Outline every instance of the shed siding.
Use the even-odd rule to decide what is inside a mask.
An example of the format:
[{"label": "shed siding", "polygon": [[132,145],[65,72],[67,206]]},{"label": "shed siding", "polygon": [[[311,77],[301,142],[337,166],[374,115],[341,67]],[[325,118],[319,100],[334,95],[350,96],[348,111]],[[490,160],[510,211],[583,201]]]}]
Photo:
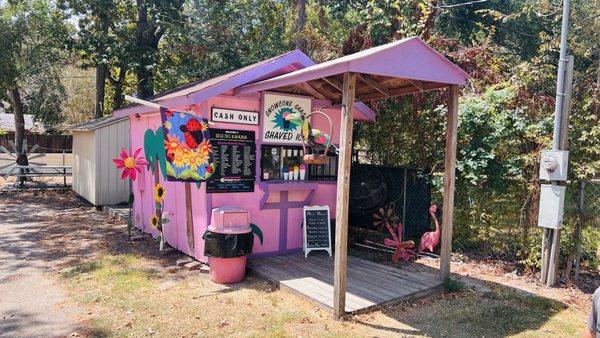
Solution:
[{"label": "shed siding", "polygon": [[73,131],[73,190],[92,204],[96,204],[96,192],[95,188],[96,184],[96,163],[95,140],[95,131],[89,131],[85,132],[81,131]]},{"label": "shed siding", "polygon": [[120,177],[121,173],[111,161],[118,155],[123,147],[129,152],[129,120],[124,120],[119,122],[108,125],[95,130],[96,134],[96,167],[98,171],[96,178],[96,205],[107,205],[127,202],[129,193],[129,180],[122,180]]}]

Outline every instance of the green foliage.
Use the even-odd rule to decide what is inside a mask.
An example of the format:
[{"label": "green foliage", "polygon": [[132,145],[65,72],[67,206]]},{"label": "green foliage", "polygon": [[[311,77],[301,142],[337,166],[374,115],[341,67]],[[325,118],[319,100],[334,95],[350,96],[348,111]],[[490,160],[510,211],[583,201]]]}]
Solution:
[{"label": "green foliage", "polygon": [[48,0],[28,0],[0,4],[0,99],[8,101],[5,96],[8,89],[18,88],[21,95],[25,113],[34,115],[39,120],[43,121],[49,130],[60,121],[60,103],[65,95],[64,89],[60,81],[60,65],[66,58],[69,48],[68,40],[71,30],[70,26],[64,22],[65,16]]},{"label": "green foliage", "polygon": [[445,277],[443,281],[443,286],[445,291],[448,292],[458,292],[463,291],[465,287],[464,283],[458,280],[453,279],[449,277]]}]

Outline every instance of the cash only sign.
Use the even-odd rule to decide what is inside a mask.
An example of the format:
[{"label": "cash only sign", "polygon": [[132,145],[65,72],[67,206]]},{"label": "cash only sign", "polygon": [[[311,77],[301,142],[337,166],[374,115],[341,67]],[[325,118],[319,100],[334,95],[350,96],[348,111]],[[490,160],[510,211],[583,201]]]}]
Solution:
[{"label": "cash only sign", "polygon": [[299,145],[302,144],[302,139],[300,127],[285,120],[285,116],[289,113],[301,114],[303,116],[308,115],[311,111],[311,99],[306,97],[290,96],[281,95],[269,93],[265,93],[263,101],[263,122],[262,143]]}]

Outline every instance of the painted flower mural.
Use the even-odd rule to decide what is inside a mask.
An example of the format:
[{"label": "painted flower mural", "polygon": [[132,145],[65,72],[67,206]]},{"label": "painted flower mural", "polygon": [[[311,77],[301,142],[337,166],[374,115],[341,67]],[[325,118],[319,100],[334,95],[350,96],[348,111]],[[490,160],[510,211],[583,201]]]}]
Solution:
[{"label": "painted flower mural", "polygon": [[114,158],[113,161],[117,167],[117,168],[122,170],[121,179],[131,178],[132,182],[136,180],[138,174],[140,174],[143,167],[147,165],[147,163],[144,157],[140,156],[141,148],[137,149],[132,153],[127,153],[125,148],[121,148],[120,158]]},{"label": "painted flower mural", "polygon": [[[112,159],[117,168],[122,170],[121,179],[125,179],[129,177],[131,181],[135,181],[140,173],[141,174],[144,167],[148,164],[145,158],[140,155],[141,148],[136,149],[133,153],[129,153],[123,148],[122,148],[118,158]],[[131,231],[133,227],[132,218],[132,206],[134,199],[133,191],[131,191],[129,198],[129,216],[127,224],[128,234],[128,238],[131,239]]]},{"label": "painted flower mural", "polygon": [[212,147],[209,141],[209,129],[207,121],[190,113],[180,112],[163,108],[161,114],[164,130],[164,148],[166,156],[166,171],[168,180],[173,181],[200,182],[208,179],[214,171],[215,165],[212,160]]}]

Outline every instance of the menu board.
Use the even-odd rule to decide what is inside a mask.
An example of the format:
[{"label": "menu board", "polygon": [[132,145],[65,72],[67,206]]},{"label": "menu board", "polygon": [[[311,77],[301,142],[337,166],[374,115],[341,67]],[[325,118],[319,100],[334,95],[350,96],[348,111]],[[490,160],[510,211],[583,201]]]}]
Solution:
[{"label": "menu board", "polygon": [[328,252],[331,258],[332,255],[331,244],[331,235],[330,214],[328,206],[305,206],[303,209],[303,224],[304,246],[305,257],[307,257],[309,252],[315,250],[324,250]]},{"label": "menu board", "polygon": [[252,131],[217,129],[210,128],[210,141],[213,151],[213,160],[215,164],[215,170],[210,178],[207,182],[207,192],[212,193],[241,192],[253,192],[256,168],[256,156],[255,133]]}]

